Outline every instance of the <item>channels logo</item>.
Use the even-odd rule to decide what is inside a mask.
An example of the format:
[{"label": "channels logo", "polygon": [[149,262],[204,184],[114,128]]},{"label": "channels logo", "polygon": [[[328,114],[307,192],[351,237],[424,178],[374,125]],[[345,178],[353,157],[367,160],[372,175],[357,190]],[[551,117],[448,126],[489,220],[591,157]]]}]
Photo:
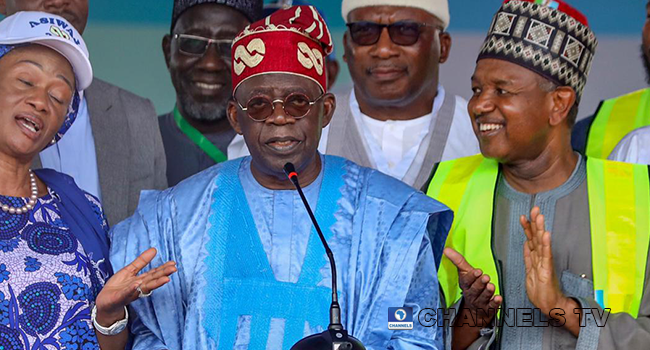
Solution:
[{"label": "channels logo", "polygon": [[388,329],[393,330],[409,330],[413,329],[413,314],[412,307],[389,307],[388,310]]}]

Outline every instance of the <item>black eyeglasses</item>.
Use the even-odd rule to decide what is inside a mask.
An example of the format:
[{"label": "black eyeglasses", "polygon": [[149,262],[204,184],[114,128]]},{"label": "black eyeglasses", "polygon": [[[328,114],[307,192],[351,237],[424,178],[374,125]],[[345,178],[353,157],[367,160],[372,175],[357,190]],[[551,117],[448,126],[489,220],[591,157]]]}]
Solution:
[{"label": "black eyeglasses", "polygon": [[216,46],[217,50],[222,57],[231,58],[231,49],[233,41],[232,39],[213,39],[187,34],[174,34],[173,37],[178,43],[178,48],[180,52],[187,55],[201,57],[207,52],[208,47],[212,44]]},{"label": "black eyeglasses", "polygon": [[347,23],[352,41],[358,45],[365,46],[373,45],[378,42],[384,28],[387,28],[392,42],[398,45],[405,46],[409,46],[415,44],[419,39],[419,37],[425,27],[432,27],[441,28],[428,24],[409,21],[401,21],[390,24],[383,24],[365,21]]},{"label": "black eyeglasses", "polygon": [[270,100],[269,98],[262,96],[253,97],[247,102],[245,107],[240,104],[233,95],[234,100],[244,112],[247,112],[248,116],[252,119],[260,122],[264,121],[274,113],[276,103],[281,103],[285,113],[295,119],[300,119],[306,116],[310,111],[312,106],[326,94],[321,94],[319,97],[312,101],[307,95],[300,93],[293,93],[284,98],[284,100],[280,99]]}]

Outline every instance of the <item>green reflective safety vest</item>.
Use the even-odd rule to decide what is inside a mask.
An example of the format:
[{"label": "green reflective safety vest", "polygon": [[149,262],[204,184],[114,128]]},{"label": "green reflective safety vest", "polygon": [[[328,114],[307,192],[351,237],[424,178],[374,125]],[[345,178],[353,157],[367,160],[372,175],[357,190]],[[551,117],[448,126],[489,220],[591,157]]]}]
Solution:
[{"label": "green reflective safety vest", "polygon": [[[647,166],[587,158],[587,182],[590,214],[592,261],[594,281],[594,297],[603,308],[610,308],[612,312],[626,312],[636,317],[638,313],[643,291],[650,236],[650,184]],[[450,207],[454,212],[454,221],[445,245],[461,252],[471,265],[490,275],[498,293],[499,285],[496,262],[493,253],[494,248],[492,230],[496,187],[499,174],[499,165],[496,161],[478,155],[440,163],[429,186],[427,194]],[[440,284],[449,307],[461,298],[457,268],[444,256],[438,274]]]},{"label": "green reflective safety vest", "polygon": [[603,101],[590,127],[587,139],[585,154],[589,157],[593,157],[603,159],[607,159],[616,146],[627,134],[636,129],[650,125],[650,89],[643,89],[623,96]]}]

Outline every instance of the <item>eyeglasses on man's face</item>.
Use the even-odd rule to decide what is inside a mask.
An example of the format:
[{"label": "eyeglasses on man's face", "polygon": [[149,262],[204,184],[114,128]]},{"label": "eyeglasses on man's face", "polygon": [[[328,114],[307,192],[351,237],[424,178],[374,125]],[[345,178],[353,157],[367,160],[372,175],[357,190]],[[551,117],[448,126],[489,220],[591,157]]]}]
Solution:
[{"label": "eyeglasses on man's face", "polygon": [[352,22],[347,24],[352,41],[356,44],[362,46],[368,46],[376,44],[381,36],[383,29],[387,28],[389,36],[392,42],[398,45],[405,46],[414,45],[418,40],[425,27],[433,27],[442,30],[442,28],[429,24],[410,21],[400,21],[390,24],[383,24],[366,21]]},{"label": "eyeglasses on man's face", "polygon": [[214,39],[188,34],[174,34],[173,39],[177,41],[179,51],[184,54],[191,56],[200,57],[206,53],[210,45],[214,45],[217,49],[218,54],[230,61],[233,39]]},{"label": "eyeglasses on man's face", "polygon": [[278,99],[272,100],[264,96],[257,96],[250,98],[244,107],[234,96],[234,100],[242,110],[247,113],[250,118],[260,122],[264,121],[274,113],[276,102],[281,104],[286,115],[296,119],[300,119],[306,116],[310,111],[313,105],[322,98],[326,94],[322,94],[312,101],[306,94],[300,93],[293,93],[282,99]]}]

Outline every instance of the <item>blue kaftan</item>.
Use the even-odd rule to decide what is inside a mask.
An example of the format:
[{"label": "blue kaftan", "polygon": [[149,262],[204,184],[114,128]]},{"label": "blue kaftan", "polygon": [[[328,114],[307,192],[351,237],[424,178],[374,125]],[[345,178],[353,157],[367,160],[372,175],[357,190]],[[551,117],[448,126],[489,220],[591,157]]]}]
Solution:
[{"label": "blue kaftan", "polygon": [[[322,247],[296,191],[272,191],[257,184],[250,171],[250,158],[242,158],[217,165],[163,192],[152,191],[143,193],[137,213],[112,231],[111,261],[116,271],[131,262],[142,251],[151,246],[159,250],[152,267],[171,259],[177,262],[179,270],[170,283],[154,292],[152,297],[134,302],[132,306],[138,316],[132,330],[135,334],[135,349],[287,349],[302,337],[324,330],[327,326],[331,291],[330,280],[331,272]],[[393,331],[387,329],[387,308],[397,306],[413,306],[415,314],[421,308],[438,308],[439,299],[436,269],[452,219],[449,209],[398,181],[380,173],[337,157],[323,156],[323,169],[316,181],[305,187],[305,192],[337,260],[339,292],[344,327],[370,349],[442,349],[442,329],[421,327],[416,321],[413,331]]]}]

